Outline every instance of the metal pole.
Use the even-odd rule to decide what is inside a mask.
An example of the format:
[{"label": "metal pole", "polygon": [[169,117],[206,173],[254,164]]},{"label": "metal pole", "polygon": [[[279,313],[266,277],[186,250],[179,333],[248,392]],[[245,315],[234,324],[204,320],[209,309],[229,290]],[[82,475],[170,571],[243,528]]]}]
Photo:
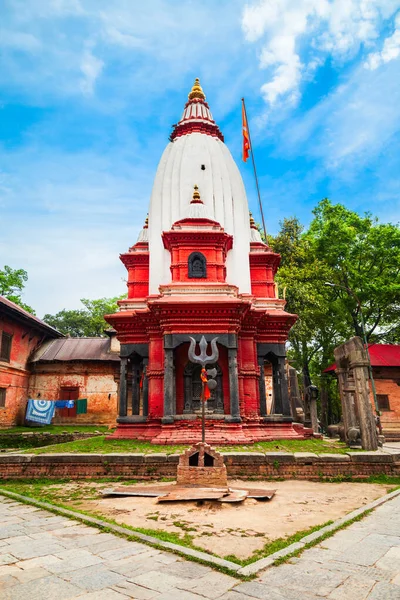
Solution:
[{"label": "metal pole", "polygon": [[258,180],[255,161],[252,141],[251,139],[250,131],[244,97],[242,100],[247,126],[247,130],[249,138],[250,146],[250,150],[252,161],[257,191],[262,222],[265,238],[266,243],[267,241],[267,235],[264,217]]},{"label": "metal pole", "polygon": [[202,442],[205,443],[205,387],[206,383],[202,381],[202,393],[201,397],[202,405]]}]

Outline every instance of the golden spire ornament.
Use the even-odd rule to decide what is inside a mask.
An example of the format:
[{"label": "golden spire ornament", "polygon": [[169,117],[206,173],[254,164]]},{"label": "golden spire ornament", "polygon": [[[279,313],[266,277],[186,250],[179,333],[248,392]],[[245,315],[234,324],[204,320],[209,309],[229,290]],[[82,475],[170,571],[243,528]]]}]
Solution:
[{"label": "golden spire ornament", "polygon": [[193,86],[191,91],[188,96],[189,100],[195,99],[196,98],[204,100],[206,99],[206,97],[204,93],[200,84],[199,78],[196,78]]},{"label": "golden spire ornament", "polygon": [[194,188],[193,195],[191,203],[193,204],[198,203],[202,203],[202,202],[199,191],[198,190],[198,186],[194,184]]}]

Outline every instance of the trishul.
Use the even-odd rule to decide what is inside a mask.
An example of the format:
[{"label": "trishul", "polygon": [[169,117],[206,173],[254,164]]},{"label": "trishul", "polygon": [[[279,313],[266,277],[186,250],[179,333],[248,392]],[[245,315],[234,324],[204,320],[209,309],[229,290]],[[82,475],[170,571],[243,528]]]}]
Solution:
[{"label": "trishul", "polygon": [[188,357],[191,362],[200,364],[204,368],[206,364],[214,363],[218,361],[219,356],[219,352],[217,347],[217,343],[218,337],[213,338],[211,341],[211,355],[207,355],[207,347],[208,343],[203,335],[199,343],[200,351],[199,355],[195,353],[196,341],[195,339],[189,336],[190,342],[190,346],[188,352]]}]

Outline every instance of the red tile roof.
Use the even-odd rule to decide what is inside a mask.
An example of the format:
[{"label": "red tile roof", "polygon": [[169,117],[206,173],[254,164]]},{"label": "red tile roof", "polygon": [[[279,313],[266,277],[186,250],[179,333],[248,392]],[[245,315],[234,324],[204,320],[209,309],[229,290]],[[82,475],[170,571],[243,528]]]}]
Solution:
[{"label": "red tile roof", "polygon": [[[368,348],[372,367],[400,367],[400,345],[382,344],[371,344]],[[336,370],[336,364],[332,364],[323,371],[326,373],[332,372]]]}]

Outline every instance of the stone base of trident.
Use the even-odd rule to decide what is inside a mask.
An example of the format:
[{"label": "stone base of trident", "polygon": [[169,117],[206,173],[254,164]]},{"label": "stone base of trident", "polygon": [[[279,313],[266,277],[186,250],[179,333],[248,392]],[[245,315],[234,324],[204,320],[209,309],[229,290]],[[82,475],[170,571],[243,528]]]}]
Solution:
[{"label": "stone base of trident", "polygon": [[227,471],[224,463],[223,456],[205,442],[205,406],[207,401],[210,396],[210,391],[216,388],[217,384],[215,378],[218,371],[214,368],[206,371],[206,365],[218,362],[219,354],[217,344],[218,337],[211,339],[211,355],[207,354],[207,343],[203,335],[199,344],[200,350],[200,354],[195,354],[196,341],[190,336],[190,345],[188,353],[188,357],[190,361],[201,365],[201,372],[200,377],[202,382],[201,405],[202,427],[202,441],[195,444],[180,457],[177,473],[177,485],[211,486],[227,486]]}]

